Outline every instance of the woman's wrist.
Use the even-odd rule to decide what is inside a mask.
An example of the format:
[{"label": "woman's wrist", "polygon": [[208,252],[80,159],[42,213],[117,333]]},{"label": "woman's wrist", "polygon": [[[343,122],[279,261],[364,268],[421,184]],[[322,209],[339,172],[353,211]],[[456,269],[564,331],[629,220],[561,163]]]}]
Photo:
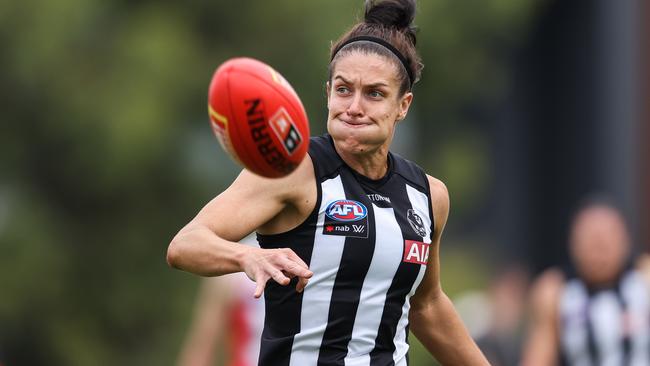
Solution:
[{"label": "woman's wrist", "polygon": [[234,254],[233,258],[238,272],[246,272],[246,269],[251,257],[252,252],[257,248],[244,244],[237,243],[237,245],[235,245]]}]

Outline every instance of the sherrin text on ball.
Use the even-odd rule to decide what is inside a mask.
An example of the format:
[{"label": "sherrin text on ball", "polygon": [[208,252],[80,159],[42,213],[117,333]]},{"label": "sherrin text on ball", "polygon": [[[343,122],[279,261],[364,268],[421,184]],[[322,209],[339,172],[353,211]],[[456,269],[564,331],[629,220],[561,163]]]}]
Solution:
[{"label": "sherrin text on ball", "polygon": [[234,58],[223,63],[215,72],[209,88],[208,107],[211,126],[223,149],[238,163],[247,169],[259,175],[272,178],[286,176],[298,166],[307,153],[310,135],[307,115],[300,99],[292,87],[280,74],[267,64],[251,58]]}]

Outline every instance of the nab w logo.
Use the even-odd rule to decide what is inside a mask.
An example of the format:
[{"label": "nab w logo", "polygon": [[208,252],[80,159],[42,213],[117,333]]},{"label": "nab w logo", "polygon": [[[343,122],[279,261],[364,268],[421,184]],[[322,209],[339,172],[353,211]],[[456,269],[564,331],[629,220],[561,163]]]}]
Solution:
[{"label": "nab w logo", "polygon": [[426,265],[428,260],[429,254],[429,244],[421,242],[409,240],[405,240],[405,245],[403,261],[405,262]]},{"label": "nab w logo", "polygon": [[338,200],[333,202],[328,205],[325,212],[326,216],[334,220],[346,222],[355,221],[361,220],[367,216],[367,208],[361,203],[357,201],[351,200]]}]

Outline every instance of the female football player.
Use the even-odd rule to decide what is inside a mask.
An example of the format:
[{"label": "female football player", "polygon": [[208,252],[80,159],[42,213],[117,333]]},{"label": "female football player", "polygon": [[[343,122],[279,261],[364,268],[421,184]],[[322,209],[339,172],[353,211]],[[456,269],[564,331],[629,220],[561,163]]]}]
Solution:
[{"label": "female football player", "polygon": [[[281,179],[265,179],[244,170],[230,187],[210,202],[172,239],[167,256],[170,265],[199,275],[212,276],[243,271],[257,284],[255,297],[264,293],[266,305],[265,325],[261,343],[259,365],[407,365],[409,329],[441,363],[447,365],[488,365],[486,360],[469,335],[439,282],[439,245],[449,208],[448,191],[442,182],[426,174],[417,165],[389,151],[397,124],[405,118],[413,99],[412,87],[419,78],[422,66],[415,48],[416,36],[412,23],[415,13],[415,0],[366,1],[365,19],[354,26],[332,45],[327,85],[328,135],[311,138],[309,153],[295,172]],[[238,241],[254,230],[262,248],[239,245]]]}]

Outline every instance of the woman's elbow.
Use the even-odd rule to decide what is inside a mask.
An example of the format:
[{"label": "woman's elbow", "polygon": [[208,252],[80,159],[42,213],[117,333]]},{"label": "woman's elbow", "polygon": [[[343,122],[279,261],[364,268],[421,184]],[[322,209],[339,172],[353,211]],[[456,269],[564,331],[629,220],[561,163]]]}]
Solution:
[{"label": "woman's elbow", "polygon": [[176,236],[170,243],[167,249],[166,258],[167,263],[170,267],[178,269],[181,267],[181,261],[183,256],[182,252],[182,246]]},{"label": "woman's elbow", "polygon": [[192,255],[190,243],[196,241],[199,237],[196,236],[197,230],[197,226],[190,223],[181,229],[173,238],[169,244],[167,249],[166,258],[167,264],[171,267],[177,269],[184,269],[183,263],[188,261]]}]

